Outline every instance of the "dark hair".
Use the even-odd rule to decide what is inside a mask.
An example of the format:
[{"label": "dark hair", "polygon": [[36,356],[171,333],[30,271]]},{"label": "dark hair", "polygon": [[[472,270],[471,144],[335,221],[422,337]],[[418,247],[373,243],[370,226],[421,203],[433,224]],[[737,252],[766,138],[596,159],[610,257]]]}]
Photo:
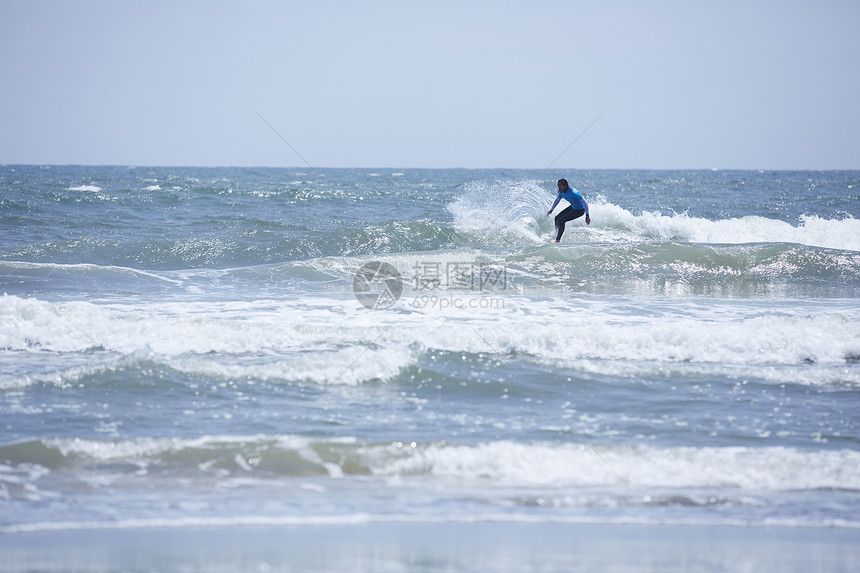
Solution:
[{"label": "dark hair", "polygon": [[565,179],[563,178],[558,180],[558,183],[562,183],[565,187],[569,187],[568,181]]}]

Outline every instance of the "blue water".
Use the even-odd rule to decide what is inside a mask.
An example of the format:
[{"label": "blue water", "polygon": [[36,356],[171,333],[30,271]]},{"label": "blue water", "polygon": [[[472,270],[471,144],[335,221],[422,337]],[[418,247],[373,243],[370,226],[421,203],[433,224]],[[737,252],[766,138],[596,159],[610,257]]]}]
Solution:
[{"label": "blue water", "polygon": [[[860,527],[860,172],[401,170],[3,166],[0,177],[0,532],[155,526],[399,522],[635,523]],[[561,244],[548,244],[556,178],[565,176],[591,205],[592,224],[570,222]],[[384,262],[396,275],[362,274]]]}]

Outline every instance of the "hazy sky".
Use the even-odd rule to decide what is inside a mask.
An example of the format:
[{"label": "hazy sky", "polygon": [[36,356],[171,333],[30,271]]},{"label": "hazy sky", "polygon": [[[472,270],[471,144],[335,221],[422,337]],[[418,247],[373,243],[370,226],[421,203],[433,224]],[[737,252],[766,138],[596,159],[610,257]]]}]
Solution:
[{"label": "hazy sky", "polygon": [[765,1],[484,1],[284,2],[0,0],[0,163],[159,165],[304,166],[304,162],[257,116],[258,112],[314,167],[470,167],[546,168],[605,108],[607,112],[553,165],[558,168],[673,168],[860,169],[860,2],[855,0]]}]

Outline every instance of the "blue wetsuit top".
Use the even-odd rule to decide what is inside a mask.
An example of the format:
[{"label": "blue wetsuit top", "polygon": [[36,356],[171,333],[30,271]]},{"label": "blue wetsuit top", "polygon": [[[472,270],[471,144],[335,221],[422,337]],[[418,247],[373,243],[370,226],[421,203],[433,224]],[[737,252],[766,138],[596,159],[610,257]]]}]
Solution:
[{"label": "blue wetsuit top", "polygon": [[575,209],[584,209],[587,216],[589,213],[589,209],[587,203],[582,196],[579,191],[569,186],[564,192],[559,192],[557,197],[550,210],[553,211],[563,197]]}]

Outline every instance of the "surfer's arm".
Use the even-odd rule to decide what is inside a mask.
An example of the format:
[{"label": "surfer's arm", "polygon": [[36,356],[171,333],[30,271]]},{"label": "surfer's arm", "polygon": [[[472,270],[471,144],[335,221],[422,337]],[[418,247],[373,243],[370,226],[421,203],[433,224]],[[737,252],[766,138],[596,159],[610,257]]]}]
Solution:
[{"label": "surfer's arm", "polygon": [[549,216],[558,204],[560,201],[562,197],[561,193],[559,193],[555,201],[548,212],[547,211],[547,216]]},{"label": "surfer's arm", "polygon": [[582,202],[583,203],[585,210],[585,220],[586,224],[590,224],[591,221],[589,211],[589,207],[587,202],[583,197]]}]

